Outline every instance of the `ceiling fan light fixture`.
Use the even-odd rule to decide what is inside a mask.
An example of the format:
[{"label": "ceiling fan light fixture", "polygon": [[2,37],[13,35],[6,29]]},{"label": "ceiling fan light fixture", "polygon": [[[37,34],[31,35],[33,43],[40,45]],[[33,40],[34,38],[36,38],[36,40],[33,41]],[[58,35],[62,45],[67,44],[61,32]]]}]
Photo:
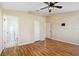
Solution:
[{"label": "ceiling fan light fixture", "polygon": [[49,9],[49,12],[51,12],[51,9]]},{"label": "ceiling fan light fixture", "polygon": [[49,9],[52,9],[52,7],[49,7]]},{"label": "ceiling fan light fixture", "polygon": [[48,8],[50,13],[52,11],[52,7],[51,7]]}]

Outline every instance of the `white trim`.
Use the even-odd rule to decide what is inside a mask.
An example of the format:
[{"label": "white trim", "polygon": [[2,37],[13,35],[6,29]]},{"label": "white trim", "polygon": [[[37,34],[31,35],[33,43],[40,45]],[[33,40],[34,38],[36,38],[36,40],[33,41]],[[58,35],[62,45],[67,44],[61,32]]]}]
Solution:
[{"label": "white trim", "polygon": [[44,41],[46,39],[40,39],[40,41]]},{"label": "white trim", "polygon": [[18,42],[18,46],[30,44],[35,42],[36,41],[31,41],[31,42],[19,43]]},{"label": "white trim", "polygon": [[77,43],[65,41],[66,40],[54,39],[52,37],[52,40],[55,40],[67,43],[77,45],[79,46],[79,44]]}]

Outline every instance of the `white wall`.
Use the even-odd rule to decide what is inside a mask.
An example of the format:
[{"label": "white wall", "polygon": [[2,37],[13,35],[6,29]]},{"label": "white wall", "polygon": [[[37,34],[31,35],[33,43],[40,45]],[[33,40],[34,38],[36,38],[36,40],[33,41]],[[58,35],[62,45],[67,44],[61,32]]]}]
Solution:
[{"label": "white wall", "polygon": [[46,17],[42,16],[41,18],[40,16],[40,20],[41,30],[41,40],[44,40],[46,37]]},{"label": "white wall", "polygon": [[[66,42],[70,43],[79,44],[79,11],[75,11],[73,12],[63,13],[51,15],[52,16],[47,17],[47,22],[51,23],[52,25],[52,39],[54,39]],[[65,27],[61,26],[61,23],[66,23],[66,26]]]},{"label": "white wall", "polygon": [[2,50],[2,12],[0,8],[0,54]]}]

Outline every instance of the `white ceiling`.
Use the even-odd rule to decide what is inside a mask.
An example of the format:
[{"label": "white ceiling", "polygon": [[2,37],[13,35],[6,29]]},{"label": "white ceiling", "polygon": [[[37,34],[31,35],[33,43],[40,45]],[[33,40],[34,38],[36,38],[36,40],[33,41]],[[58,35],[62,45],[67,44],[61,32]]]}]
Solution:
[{"label": "white ceiling", "polygon": [[42,2],[0,2],[0,6],[3,8],[17,10],[24,11],[36,13],[43,14],[47,15],[55,13],[67,12],[79,10],[79,2],[61,2],[56,5],[60,5],[64,7],[61,9],[54,8],[50,14],[48,11],[48,9],[43,10],[39,11],[35,11],[38,10],[43,7],[47,6],[48,5]]}]

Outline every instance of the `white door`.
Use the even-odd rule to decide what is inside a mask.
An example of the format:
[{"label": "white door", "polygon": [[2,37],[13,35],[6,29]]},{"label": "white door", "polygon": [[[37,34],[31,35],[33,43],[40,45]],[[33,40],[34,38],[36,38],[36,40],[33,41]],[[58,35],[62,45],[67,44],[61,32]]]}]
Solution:
[{"label": "white door", "polygon": [[34,33],[34,39],[35,41],[39,41],[40,39],[40,20],[37,18],[34,22],[34,31],[35,35]]},{"label": "white door", "polygon": [[19,32],[18,21],[18,17],[12,16],[4,16],[3,19],[3,38],[4,42],[3,40],[4,44],[4,48],[12,47],[17,45],[19,37]]},{"label": "white door", "polygon": [[48,38],[52,38],[52,25],[49,23],[47,23],[46,26],[46,37]]}]

